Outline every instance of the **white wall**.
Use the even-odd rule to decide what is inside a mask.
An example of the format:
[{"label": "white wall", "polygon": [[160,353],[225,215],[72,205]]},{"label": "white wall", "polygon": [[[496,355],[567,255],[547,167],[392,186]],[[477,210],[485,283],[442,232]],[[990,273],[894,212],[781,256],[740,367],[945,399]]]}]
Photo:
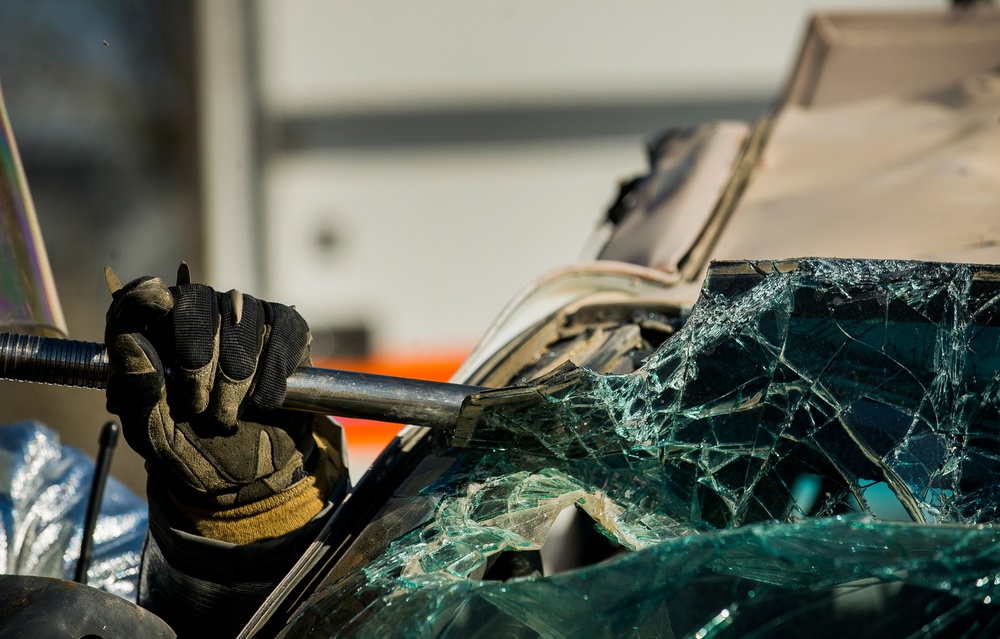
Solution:
[{"label": "white wall", "polygon": [[[307,150],[282,149],[258,158],[245,140],[232,139],[228,148],[221,128],[214,142],[235,152],[213,154],[227,163],[204,171],[211,221],[224,211],[226,183],[234,200],[257,195],[262,224],[248,210],[241,219],[226,218],[233,237],[256,232],[257,245],[233,246],[217,223],[207,251],[215,253],[211,279],[223,287],[246,276],[248,261],[258,264],[257,291],[297,305],[316,328],[368,322],[380,350],[402,350],[471,345],[504,303],[528,278],[578,257],[584,240],[614,193],[616,181],[644,169],[642,135],[579,135],[576,139],[475,141],[450,145],[331,145]],[[338,118],[369,115],[403,120],[413,113],[559,109],[775,96],[792,68],[809,13],[816,8],[869,8],[875,3],[862,1],[731,0],[611,2],[518,0],[475,2],[465,0],[395,1],[249,0],[251,29],[243,32],[224,11],[203,12],[202,53],[208,62],[226,54],[227,40],[248,37],[252,63],[231,73],[251,79],[248,100],[261,123],[305,117]],[[880,1],[880,8],[940,8],[944,1]],[[249,5],[239,0],[202,0],[204,4],[227,4],[236,12]],[[213,101],[212,86],[203,84],[206,100]],[[231,179],[241,171],[251,171],[247,180]],[[247,114],[234,109],[233,124]]]},{"label": "white wall", "polygon": [[493,104],[531,104],[578,99],[614,102],[712,95],[775,93],[790,70],[808,14],[815,9],[943,7],[942,0],[755,0],[649,0],[617,2],[587,0],[423,1],[375,0],[357,1],[259,0],[262,84],[266,107],[288,111],[340,109],[378,109]]},{"label": "white wall", "polygon": [[[267,236],[275,256],[270,273],[272,282],[281,282],[280,296],[292,303],[312,322],[369,323],[382,347],[424,351],[439,345],[471,346],[505,302],[525,283],[547,270],[577,258],[611,190],[614,178],[642,166],[641,146],[633,139],[611,139],[576,142],[467,148],[405,149],[359,153],[338,152],[280,158],[268,168],[266,183],[268,219]],[[314,238],[328,230],[338,234],[342,245],[326,251]]]}]

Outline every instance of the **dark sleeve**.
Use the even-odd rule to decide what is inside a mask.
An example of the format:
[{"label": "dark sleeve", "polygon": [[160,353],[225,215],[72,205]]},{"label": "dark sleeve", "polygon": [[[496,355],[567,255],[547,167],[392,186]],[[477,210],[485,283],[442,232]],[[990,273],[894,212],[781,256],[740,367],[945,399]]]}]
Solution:
[{"label": "dark sleeve", "polygon": [[245,545],[238,545],[205,538],[176,528],[169,523],[178,520],[176,513],[170,511],[169,499],[157,499],[152,489],[149,495],[150,525],[145,544],[139,583],[138,604],[167,621],[180,638],[211,636],[215,639],[235,637],[273,589],[315,539],[333,508],[329,505],[307,525],[281,538]]}]

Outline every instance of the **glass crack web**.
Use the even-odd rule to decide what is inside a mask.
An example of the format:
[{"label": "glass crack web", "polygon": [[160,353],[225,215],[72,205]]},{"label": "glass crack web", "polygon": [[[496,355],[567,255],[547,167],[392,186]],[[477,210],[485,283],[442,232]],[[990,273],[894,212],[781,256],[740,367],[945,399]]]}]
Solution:
[{"label": "glass crack web", "polygon": [[[373,561],[358,567],[315,595],[287,630],[287,636],[734,637],[988,637],[1000,635],[995,599],[1000,595],[1000,554],[993,525],[1000,507],[998,389],[1000,385],[1000,270],[993,267],[909,262],[804,259],[714,263],[689,321],[633,373],[616,377],[567,366],[527,386],[485,392],[473,402],[481,413],[467,449],[441,448],[434,454],[452,465],[418,494],[397,498],[395,508],[419,512]],[[490,580],[487,568],[501,556],[541,549],[559,512],[574,505],[623,551],[610,559],[556,574]]]}]

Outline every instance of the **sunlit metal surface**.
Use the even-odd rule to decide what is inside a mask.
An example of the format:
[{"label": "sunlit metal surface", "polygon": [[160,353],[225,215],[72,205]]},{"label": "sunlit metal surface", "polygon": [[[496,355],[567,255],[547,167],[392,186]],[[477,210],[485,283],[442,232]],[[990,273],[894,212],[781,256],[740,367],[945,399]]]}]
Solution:
[{"label": "sunlit metal surface", "polygon": [[[458,419],[463,401],[469,395],[485,389],[481,387],[304,366],[287,379],[287,392],[282,406],[290,409],[349,417],[355,417],[444,429],[452,429]],[[0,378],[5,379],[104,389],[107,378],[107,354],[103,344],[0,332]],[[165,372],[169,380],[171,373],[168,367]]]},{"label": "sunlit metal surface", "polygon": [[[33,575],[71,579],[79,553],[82,529],[94,467],[93,462],[79,451],[61,444],[54,432],[34,422],[26,421],[14,425],[0,426],[0,574]],[[135,600],[142,547],[147,527],[146,504],[114,478],[109,478],[95,532],[93,559],[88,574],[88,584],[131,601]]]},{"label": "sunlit metal surface", "polygon": [[66,334],[65,323],[59,303],[32,201],[2,96],[0,91],[0,328],[9,331],[61,337]]}]

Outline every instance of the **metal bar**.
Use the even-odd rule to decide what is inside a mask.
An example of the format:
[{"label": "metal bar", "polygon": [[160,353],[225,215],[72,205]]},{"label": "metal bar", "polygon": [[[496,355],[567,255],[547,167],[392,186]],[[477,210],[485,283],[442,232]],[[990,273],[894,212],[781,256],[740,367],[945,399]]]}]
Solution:
[{"label": "metal bar", "polygon": [[119,425],[113,421],[109,421],[103,426],[99,439],[99,451],[95,464],[93,478],[82,532],[80,552],[76,568],[74,580],[80,583],[86,584],[88,580],[88,573],[92,560],[95,530],[102,503],[113,454],[116,446],[120,429]]},{"label": "metal bar", "polygon": [[[288,409],[347,417],[356,417],[449,430],[454,428],[463,402],[467,396],[485,390],[481,387],[311,367],[305,367],[296,371],[289,379],[283,406]],[[107,355],[104,344],[0,332],[0,379],[4,379],[100,389],[105,388],[108,374]]]}]

